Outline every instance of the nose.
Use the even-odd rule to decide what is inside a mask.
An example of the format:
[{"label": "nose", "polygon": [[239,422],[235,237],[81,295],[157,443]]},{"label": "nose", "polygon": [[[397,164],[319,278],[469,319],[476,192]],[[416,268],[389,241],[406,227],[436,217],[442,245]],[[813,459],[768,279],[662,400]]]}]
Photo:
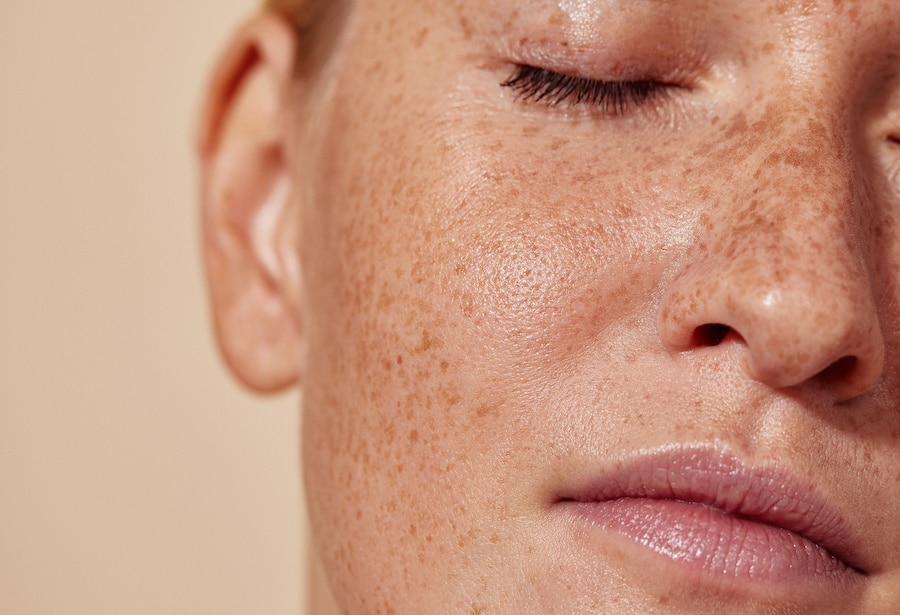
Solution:
[{"label": "nose", "polygon": [[776,390],[814,384],[831,392],[836,401],[847,401],[867,392],[882,374],[884,359],[884,344],[867,261],[868,248],[863,221],[868,204],[854,159],[831,140],[816,144],[793,135],[778,142],[792,144],[783,149],[769,145],[763,155],[748,156],[753,165],[744,175],[755,178],[741,190],[737,179],[728,195],[708,204],[697,226],[694,244],[666,288],[660,311],[660,335],[665,346],[674,353],[700,353],[740,344],[746,374]]}]

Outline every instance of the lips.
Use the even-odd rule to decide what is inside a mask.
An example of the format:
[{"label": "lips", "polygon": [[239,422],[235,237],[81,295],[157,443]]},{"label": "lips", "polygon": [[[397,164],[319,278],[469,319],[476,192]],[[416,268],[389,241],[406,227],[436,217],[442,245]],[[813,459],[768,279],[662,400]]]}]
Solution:
[{"label": "lips", "polygon": [[612,533],[683,566],[716,577],[766,583],[838,583],[860,578],[864,573],[860,544],[846,520],[820,495],[802,480],[775,466],[749,467],[729,454],[701,449],[680,449],[639,456],[579,487],[560,493],[557,504],[588,523],[589,529]]}]

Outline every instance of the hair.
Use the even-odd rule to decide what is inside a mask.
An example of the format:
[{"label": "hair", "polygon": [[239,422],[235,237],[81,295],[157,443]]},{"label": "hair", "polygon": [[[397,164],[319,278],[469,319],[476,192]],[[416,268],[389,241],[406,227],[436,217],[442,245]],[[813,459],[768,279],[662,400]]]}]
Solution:
[{"label": "hair", "polygon": [[317,13],[328,0],[265,0],[265,7],[281,14],[288,18],[300,29],[307,29],[314,21]]},{"label": "hair", "polygon": [[292,23],[298,34],[298,51],[295,69],[300,74],[312,75],[325,66],[334,49],[337,40],[349,15],[349,9],[356,0],[261,0],[264,9],[276,13]]}]

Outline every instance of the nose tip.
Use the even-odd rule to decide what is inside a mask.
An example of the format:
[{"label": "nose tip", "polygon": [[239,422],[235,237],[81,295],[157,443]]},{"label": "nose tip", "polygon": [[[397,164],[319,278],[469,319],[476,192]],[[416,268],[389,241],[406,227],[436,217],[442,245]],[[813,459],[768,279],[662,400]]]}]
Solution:
[{"label": "nose tip", "polygon": [[836,401],[847,401],[865,393],[880,378],[883,368],[885,347],[873,301],[868,298],[870,290],[821,280],[814,284],[782,278],[781,283],[753,287],[733,278],[716,281],[698,278],[691,272],[678,282],[668,296],[662,311],[661,330],[664,343],[673,352],[688,353],[740,344],[743,348],[744,368],[748,376],[775,389],[786,389],[812,383],[831,392]]}]

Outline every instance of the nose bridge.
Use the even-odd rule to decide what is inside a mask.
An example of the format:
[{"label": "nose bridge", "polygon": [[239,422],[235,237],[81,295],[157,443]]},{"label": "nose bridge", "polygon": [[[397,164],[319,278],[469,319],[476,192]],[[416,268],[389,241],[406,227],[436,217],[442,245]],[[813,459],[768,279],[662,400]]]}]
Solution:
[{"label": "nose bridge", "polygon": [[710,203],[695,251],[674,283],[663,308],[663,334],[671,347],[683,351],[718,345],[728,339],[739,339],[747,348],[747,369],[752,377],[778,388],[797,385],[817,376],[828,379],[841,398],[854,397],[869,387],[882,372],[883,345],[868,271],[863,224],[867,206],[858,158],[854,153],[852,127],[836,112],[828,122],[824,113],[815,114],[799,106],[779,114],[770,114],[744,129],[741,171],[750,181],[737,180],[729,202]]},{"label": "nose bridge", "polygon": [[817,105],[807,102],[789,110],[770,110],[770,115],[755,123],[750,132],[749,142],[757,145],[748,158],[754,167],[755,188],[764,193],[767,204],[774,208],[793,209],[798,213],[833,214],[840,218],[852,213],[859,196],[859,167],[853,145],[853,131],[847,114],[833,108],[834,104]]},{"label": "nose bridge", "polygon": [[756,146],[748,153],[746,170],[754,179],[736,204],[732,222],[723,229],[721,240],[726,244],[724,252],[736,256],[742,253],[762,277],[745,280],[780,293],[813,293],[808,283],[842,285],[864,281],[866,274],[861,242],[864,231],[862,221],[867,217],[859,164],[853,150],[851,129],[841,118],[826,122],[823,112],[817,118],[811,110],[795,109],[775,117],[761,120],[749,132],[748,144]]}]

